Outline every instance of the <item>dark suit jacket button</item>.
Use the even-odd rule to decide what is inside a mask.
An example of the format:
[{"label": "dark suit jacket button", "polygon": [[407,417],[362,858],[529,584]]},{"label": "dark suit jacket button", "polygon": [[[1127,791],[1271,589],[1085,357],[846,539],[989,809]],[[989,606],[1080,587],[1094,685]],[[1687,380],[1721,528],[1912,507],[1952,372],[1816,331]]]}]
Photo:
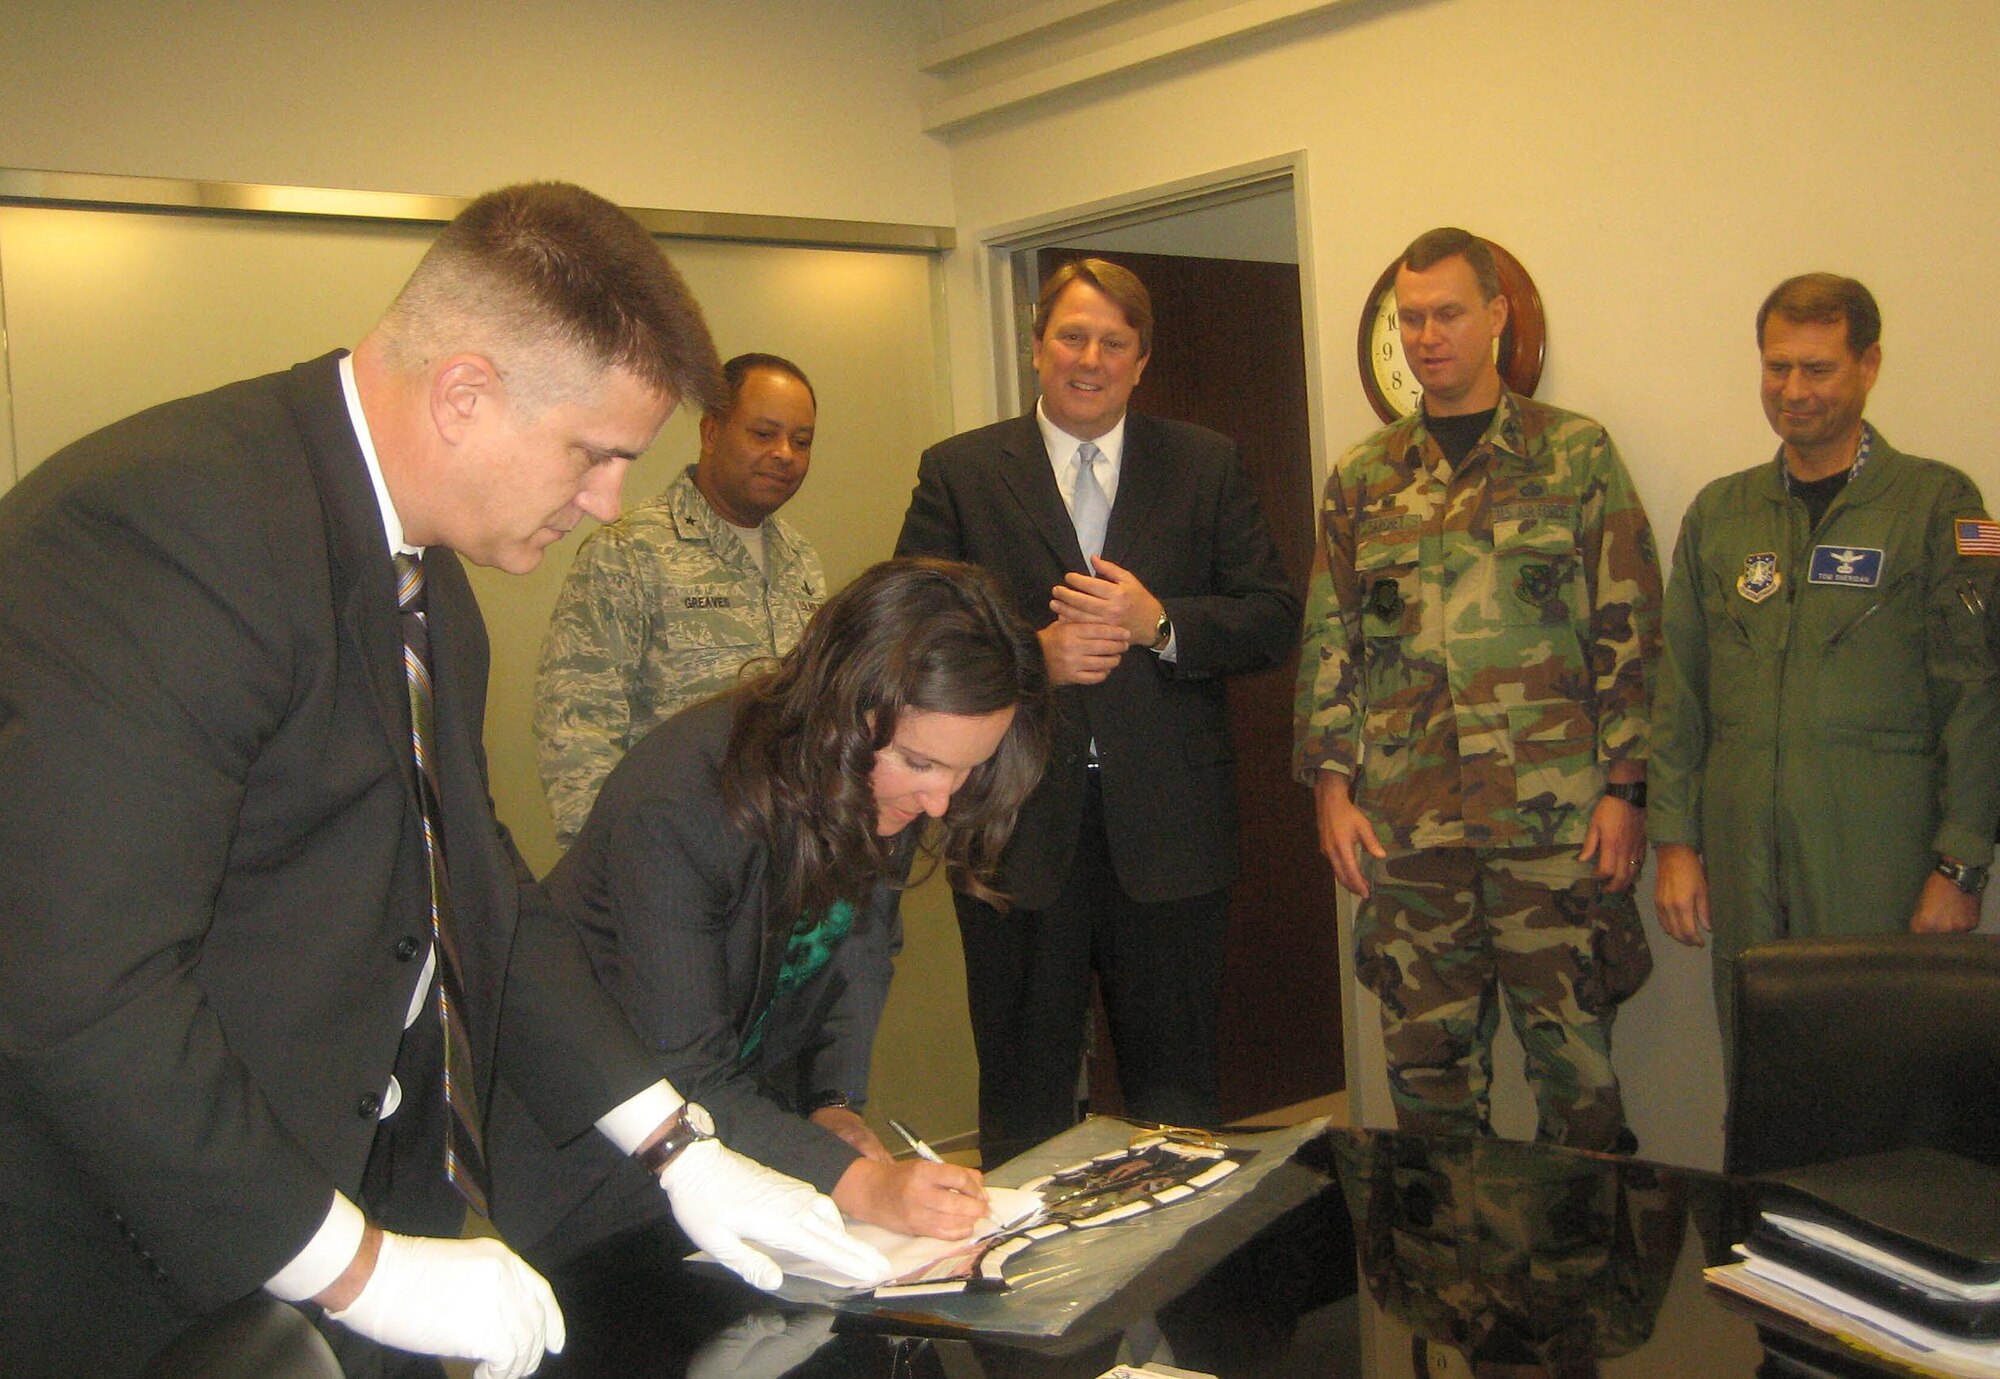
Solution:
[{"label": "dark suit jacket button", "polygon": [[420,949],[419,941],[414,937],[406,936],[397,941],[394,947],[394,955],[398,961],[406,962],[412,959]]},{"label": "dark suit jacket button", "polygon": [[356,1114],[362,1118],[371,1118],[378,1115],[382,1104],[380,1094],[370,1093],[361,1097],[356,1107]]}]

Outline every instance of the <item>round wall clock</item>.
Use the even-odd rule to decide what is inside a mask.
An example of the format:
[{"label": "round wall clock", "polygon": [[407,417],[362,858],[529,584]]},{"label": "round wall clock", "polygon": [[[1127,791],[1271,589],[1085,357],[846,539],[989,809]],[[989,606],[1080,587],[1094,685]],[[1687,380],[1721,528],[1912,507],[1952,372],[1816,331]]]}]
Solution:
[{"label": "round wall clock", "polygon": [[[1385,423],[1413,414],[1419,405],[1422,391],[1404,357],[1397,320],[1394,290],[1400,254],[1383,271],[1365,301],[1358,330],[1358,367],[1363,388],[1371,405]],[[1538,289],[1517,259],[1498,244],[1486,241],[1496,260],[1503,295],[1509,302],[1509,319],[1495,347],[1499,373],[1511,392],[1532,397],[1542,371],[1546,342],[1545,319]]]}]

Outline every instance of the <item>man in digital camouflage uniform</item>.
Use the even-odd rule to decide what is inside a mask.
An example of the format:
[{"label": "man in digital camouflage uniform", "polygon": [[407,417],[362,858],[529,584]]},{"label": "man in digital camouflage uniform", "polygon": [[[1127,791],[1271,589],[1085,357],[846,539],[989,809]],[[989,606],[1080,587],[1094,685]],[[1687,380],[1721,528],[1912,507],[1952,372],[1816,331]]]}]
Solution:
[{"label": "man in digital camouflage uniform", "polygon": [[1856,280],[1818,272],[1787,280],[1771,293],[1757,315],[1764,411],[1782,443],[1773,459],[1708,484],[1684,517],[1667,598],[1655,739],[1656,797],[1648,832],[1659,849],[1655,905],[1664,932],[1688,945],[1714,931],[1714,985],[1728,1054],[1735,958],[1749,944],[1793,936],[1970,930],[1977,924],[2000,804],[2000,679],[1987,629],[2000,575],[2000,527],[1989,520],[1977,487],[1953,466],[1898,452],[1862,416],[1881,363],[1879,308]]},{"label": "man in digital camouflage uniform", "polygon": [[723,366],[730,393],[728,412],[703,415],[700,457],[667,489],[585,540],[563,587],[542,647],[534,720],[542,778],[561,847],[573,844],[609,771],[644,733],[690,703],[733,686],[745,662],[790,651],[827,593],[818,553],[776,512],[799,490],[808,470],[816,423],[816,396],[799,366],[771,354],[744,354]]},{"label": "man in digital camouflage uniform", "polygon": [[1403,1129],[1488,1134],[1491,1048],[1503,995],[1538,1106],[1538,1138],[1600,1150],[1630,1144],[1609,1046],[1615,1006],[1644,980],[1651,963],[1630,890],[1642,857],[1649,667],[1657,646],[1660,581],[1649,523],[1608,435],[1596,422],[1512,394],[1500,380],[1493,353],[1509,314],[1489,249],[1462,229],[1424,234],[1407,249],[1395,281],[1402,347],[1424,390],[1423,409],[1371,436],[1343,457],[1329,479],[1300,673],[1295,767],[1315,792],[1321,844],[1341,884],[1360,898],[1356,975],[1381,998],[1392,1098]]}]

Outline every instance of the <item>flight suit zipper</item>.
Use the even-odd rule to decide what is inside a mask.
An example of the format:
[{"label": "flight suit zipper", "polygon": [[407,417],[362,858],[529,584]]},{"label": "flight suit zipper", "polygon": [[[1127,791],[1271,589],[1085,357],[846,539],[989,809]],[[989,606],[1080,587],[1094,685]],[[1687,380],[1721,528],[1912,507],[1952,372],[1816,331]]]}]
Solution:
[{"label": "flight suit zipper", "polygon": [[[1781,591],[1786,605],[1782,653],[1778,659],[1774,701],[1778,710],[1773,723],[1773,768],[1769,821],[1771,875],[1770,879],[1778,937],[1790,937],[1788,898],[1783,882],[1782,836],[1779,803],[1785,777],[1785,687],[1792,650],[1796,641],[1801,548],[1797,540],[1797,516],[1805,512],[1805,502],[1788,494],[1783,505],[1784,547],[1790,557],[1791,575]],[[1808,528],[1806,535],[1808,548],[1816,532]]]},{"label": "flight suit zipper", "polygon": [[1834,632],[1826,642],[1828,648],[1838,645],[1848,633],[1854,630],[1885,605],[1891,594],[1912,577],[1914,572],[1906,571],[1877,592],[1877,599],[1860,613]]}]

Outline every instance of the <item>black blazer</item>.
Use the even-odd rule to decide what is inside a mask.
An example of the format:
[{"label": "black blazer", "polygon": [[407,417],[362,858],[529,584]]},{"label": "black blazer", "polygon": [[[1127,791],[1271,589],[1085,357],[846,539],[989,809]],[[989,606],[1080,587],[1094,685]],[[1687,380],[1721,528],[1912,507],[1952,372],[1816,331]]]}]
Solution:
[{"label": "black blazer", "polygon": [[[763,1163],[830,1192],[857,1156],[856,1150],[798,1114],[823,1092],[865,1101],[873,1042],[902,938],[898,889],[883,884],[856,915],[848,936],[814,980],[773,1005],[754,1058],[739,1062],[743,1041],[775,990],[795,916],[776,915],[767,847],[731,825],[721,797],[720,764],[733,718],[727,698],[699,703],[648,732],[611,772],[576,843],[544,882],[555,911],[579,931],[598,978],[630,1018],[664,1077],[713,1114],[721,1139]],[[623,1229],[664,1215],[665,1198],[651,1178],[599,1137],[584,1137],[558,1152],[504,1098],[493,1113],[494,1216],[507,1234],[553,1262]]]},{"label": "black blazer", "polygon": [[[335,1187],[356,1198],[430,930],[391,562],[379,511],[329,357],[150,410],[78,442],[33,471],[0,502],[0,1100],[0,1202],[43,1222],[74,1259],[97,1259],[106,1291],[157,1290],[170,1310],[205,1310],[257,1288],[317,1230]],[[569,936],[519,890],[520,858],[490,809],[481,736],[489,652],[476,602],[456,558],[440,549],[427,556],[444,831],[481,1093],[490,1099],[499,1066],[559,1139],[573,1136],[656,1076]],[[87,1329],[103,1300],[53,1288],[41,1301]]]},{"label": "black blazer", "polygon": [[[1102,684],[1060,689],[1062,710],[1049,769],[1024,811],[1005,860],[1003,878],[1018,904],[1034,910],[1052,904],[1075,847],[1084,793],[1088,742],[1096,740],[1111,857],[1120,885],[1137,900],[1163,903],[1227,886],[1237,871],[1236,804],[1223,675],[1266,668],[1282,661],[1297,639],[1301,613],[1231,440],[1200,427],[1129,413],[1117,495],[1106,533],[1104,556],[1134,572],[1166,607],[1178,640],[1175,663],[1135,646]],[[949,438],[926,451],[895,553],[969,560],[998,577],[1031,627],[1050,623],[1050,591],[1067,572],[1087,569],[1033,414]]]}]

